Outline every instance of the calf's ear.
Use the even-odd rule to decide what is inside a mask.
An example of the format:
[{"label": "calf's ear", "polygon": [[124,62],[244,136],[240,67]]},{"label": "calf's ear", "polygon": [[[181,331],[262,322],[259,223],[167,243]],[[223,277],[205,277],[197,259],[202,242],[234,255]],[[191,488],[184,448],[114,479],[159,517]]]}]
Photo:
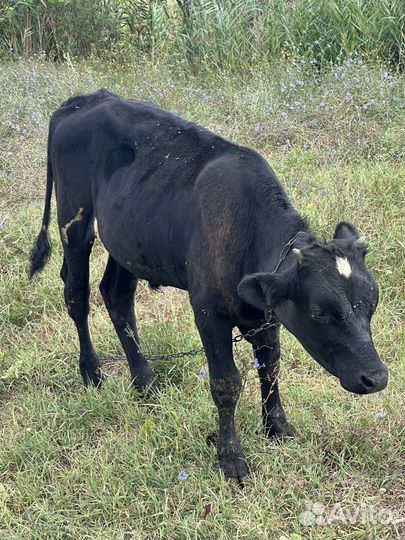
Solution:
[{"label": "calf's ear", "polygon": [[339,239],[350,240],[354,241],[358,240],[360,236],[355,226],[348,222],[341,221],[336,227],[334,235],[334,239]]},{"label": "calf's ear", "polygon": [[263,310],[273,309],[280,301],[289,297],[290,289],[290,281],[287,273],[282,272],[277,274],[269,273],[258,273],[247,275],[242,279],[238,286],[238,294],[244,301],[257,308]]}]

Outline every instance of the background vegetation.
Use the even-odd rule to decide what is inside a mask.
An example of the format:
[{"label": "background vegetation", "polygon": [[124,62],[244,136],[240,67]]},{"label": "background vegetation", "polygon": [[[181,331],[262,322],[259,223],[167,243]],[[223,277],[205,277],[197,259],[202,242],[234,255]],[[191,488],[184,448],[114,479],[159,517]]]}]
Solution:
[{"label": "background vegetation", "polygon": [[7,57],[45,53],[48,58],[62,60],[93,55],[106,58],[126,59],[135,56],[152,59],[165,57],[173,65],[180,62],[195,70],[224,68],[231,70],[251,69],[258,63],[297,52],[320,65],[326,62],[335,62],[353,51],[363,53],[368,59],[381,60],[396,65],[403,62],[405,27],[405,3],[401,0],[178,0],[69,0],[0,0],[0,52]]},{"label": "background vegetation", "polygon": [[[403,380],[405,352],[403,316],[404,282],[404,78],[400,70],[403,45],[403,2],[335,0],[184,2],[115,2],[94,0],[0,1],[0,139],[0,539],[193,539],[197,538],[390,540],[403,538]],[[97,240],[91,262],[91,332],[109,378],[102,392],[83,390],[78,372],[77,335],[64,307],[62,282],[59,277],[62,253],[54,218],[52,228],[53,257],[45,270],[32,284],[27,280],[27,255],[41,224],[45,184],[47,127],[50,113],[71,94],[96,91],[100,86],[132,98],[153,101],[236,142],[255,148],[271,163],[298,210],[308,218],[318,237],[328,239],[341,218],[354,222],[372,247],[367,261],[380,286],[381,301],[372,325],[376,346],[390,370],[390,386],[378,395],[358,396],[347,393],[310,358],[287,332],[282,333],[281,391],[287,413],[298,434],[296,441],[286,444],[269,443],[261,433],[259,388],[248,344],[237,345],[236,355],[245,383],[238,410],[238,427],[252,474],[243,491],[224,479],[217,467],[215,449],[205,441],[216,429],[216,419],[207,379],[199,375],[207,360],[202,356],[155,366],[163,389],[157,403],[143,402],[129,387],[129,370],[97,289],[106,261],[106,253]],[[161,295],[140,284],[137,307],[144,350],[150,353],[176,352],[200,344],[186,294],[166,287]],[[362,507],[390,513],[388,521],[365,516],[352,523],[339,519],[304,526],[298,517],[315,503],[324,505],[326,517],[337,503],[352,515]]]}]

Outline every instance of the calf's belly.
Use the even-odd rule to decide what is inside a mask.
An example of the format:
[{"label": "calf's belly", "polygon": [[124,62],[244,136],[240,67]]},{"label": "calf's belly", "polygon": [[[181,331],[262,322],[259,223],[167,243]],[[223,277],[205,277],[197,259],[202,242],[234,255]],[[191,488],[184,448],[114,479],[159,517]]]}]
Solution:
[{"label": "calf's belly", "polygon": [[182,250],[176,249],[169,240],[165,231],[153,230],[148,230],[148,224],[134,224],[132,219],[125,223],[120,219],[111,220],[105,217],[97,215],[98,236],[107,250],[116,262],[141,279],[149,281],[153,287],[164,286],[171,286],[186,290],[188,280],[186,258]]}]

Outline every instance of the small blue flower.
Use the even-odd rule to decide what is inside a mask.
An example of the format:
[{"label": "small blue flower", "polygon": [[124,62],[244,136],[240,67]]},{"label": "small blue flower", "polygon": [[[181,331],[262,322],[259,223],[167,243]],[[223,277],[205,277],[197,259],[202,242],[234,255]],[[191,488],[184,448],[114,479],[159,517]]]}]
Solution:
[{"label": "small blue flower", "polygon": [[2,221],[0,224],[0,230],[4,228],[4,224]]},{"label": "small blue flower", "polygon": [[181,471],[178,476],[178,478],[180,481],[184,481],[187,480],[188,476],[189,476],[187,472],[185,471]]},{"label": "small blue flower", "polygon": [[386,417],[387,413],[382,411],[382,412],[377,413],[377,415],[376,415],[378,419],[384,419]]},{"label": "small blue flower", "polygon": [[205,369],[201,369],[199,373],[199,376],[202,378],[206,378],[207,374],[206,370]]},{"label": "small blue flower", "polygon": [[255,358],[253,363],[253,367],[256,369],[258,369],[260,366],[260,364],[257,358]]}]

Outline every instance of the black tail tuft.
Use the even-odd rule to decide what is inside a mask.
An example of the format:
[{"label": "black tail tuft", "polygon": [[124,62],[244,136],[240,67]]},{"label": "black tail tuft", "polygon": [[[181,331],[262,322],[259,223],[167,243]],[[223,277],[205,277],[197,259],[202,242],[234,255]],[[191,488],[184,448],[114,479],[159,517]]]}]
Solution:
[{"label": "black tail tuft", "polygon": [[39,271],[43,269],[51,254],[51,248],[48,231],[51,215],[51,201],[53,185],[53,176],[50,156],[51,136],[51,131],[52,121],[51,121],[48,138],[48,150],[47,173],[47,178],[45,202],[43,217],[41,230],[35,242],[32,250],[30,254],[30,264],[29,275],[30,279]]},{"label": "black tail tuft", "polygon": [[43,269],[47,262],[51,254],[51,247],[49,239],[48,231],[46,227],[42,227],[42,228],[35,242],[32,250],[30,256],[30,263],[29,275],[30,279],[39,271]]}]

